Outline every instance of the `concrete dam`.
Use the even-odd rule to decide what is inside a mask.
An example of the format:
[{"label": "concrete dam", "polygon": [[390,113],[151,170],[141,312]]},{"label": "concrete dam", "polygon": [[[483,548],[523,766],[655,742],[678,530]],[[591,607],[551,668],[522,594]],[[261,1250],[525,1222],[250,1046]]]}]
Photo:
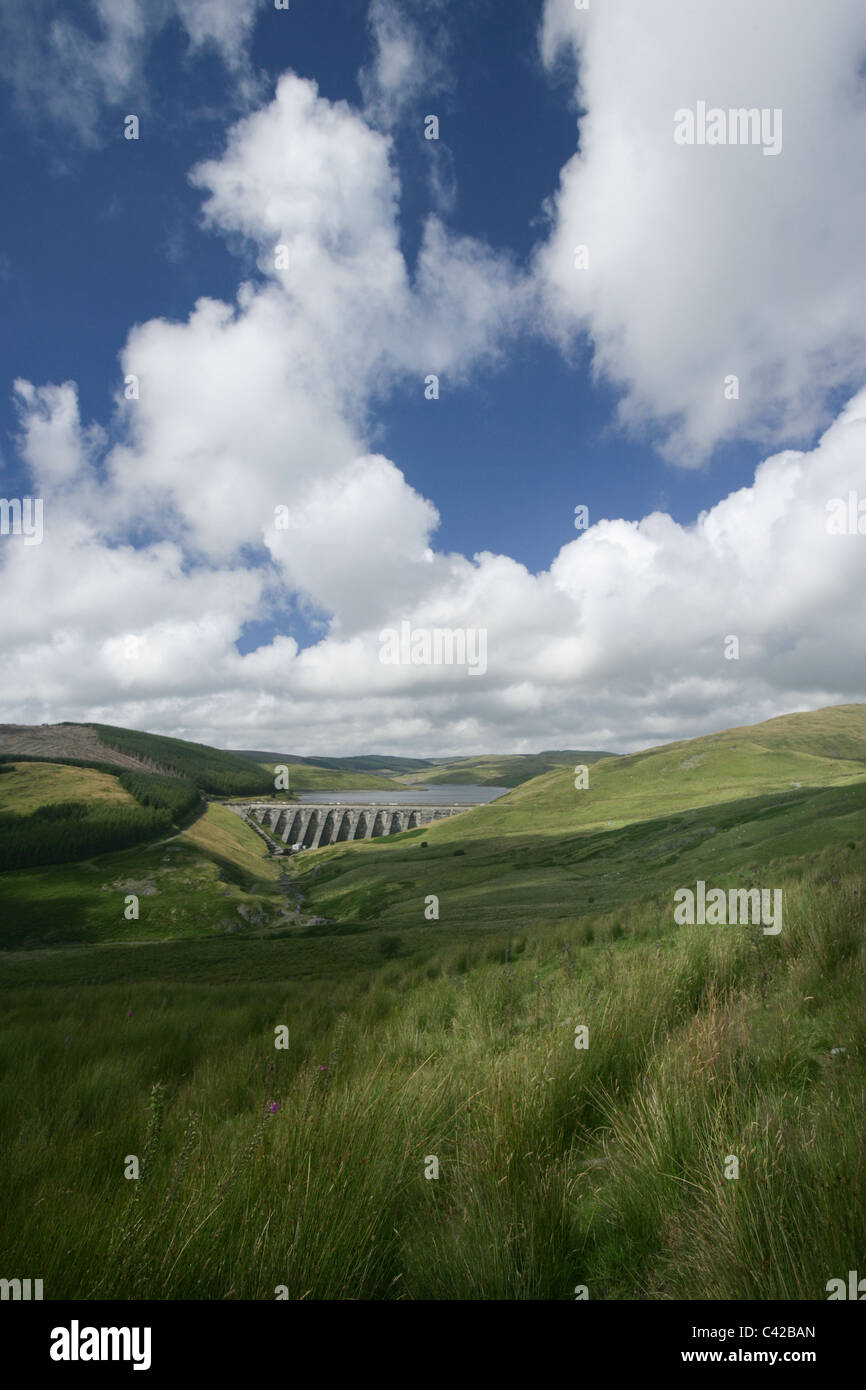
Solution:
[{"label": "concrete dam", "polygon": [[411,806],[387,804],[351,805],[304,803],[300,805],[276,805],[272,803],[254,803],[229,807],[256,828],[261,826],[272,837],[291,847],[299,845],[305,849],[313,849],[348,840],[365,840],[417,828],[473,808],[467,804]]}]

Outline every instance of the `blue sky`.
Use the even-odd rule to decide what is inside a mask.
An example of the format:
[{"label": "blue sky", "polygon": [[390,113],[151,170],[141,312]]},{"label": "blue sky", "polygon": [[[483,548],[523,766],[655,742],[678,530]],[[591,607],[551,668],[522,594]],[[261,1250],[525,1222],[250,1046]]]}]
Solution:
[{"label": "blue sky", "polygon": [[[846,652],[828,670],[821,602],[802,600],[817,635],[813,656],[792,636],[793,665],[770,672],[759,654],[778,649],[781,619],[799,634],[797,611],[761,611],[775,585],[717,542],[734,508],[768,507],[766,527],[788,527],[772,500],[794,497],[787,477],[754,494],[756,467],[781,449],[820,452],[820,437],[863,383],[863,332],[845,302],[861,277],[862,196],[850,190],[862,153],[863,102],[844,95],[865,37],[856,6],[838,1],[821,30],[805,3],[796,43],[783,6],[769,2],[762,34],[752,33],[746,3],[728,7],[726,25],[673,0],[628,27],[623,0],[585,15],[560,0],[421,4],[293,1],[287,13],[264,3],[76,4],[3,8],[0,282],[0,422],[4,496],[25,497],[38,485],[64,529],[20,557],[5,536],[4,588],[39,609],[60,574],[153,561],[165,586],[150,611],[90,614],[87,583],[62,613],[43,603],[38,640],[24,632],[6,719],[99,718],[247,745],[239,720],[302,751],[446,751],[617,742],[625,746],[863,693]],[[244,281],[263,307],[276,290],[268,259],[279,205],[322,284],[302,305],[289,283],[272,352],[316,363],[286,385],[334,430],[333,450],[307,467],[290,442],[285,495],[277,490],[279,436],[239,459],[235,439],[219,490],[198,460],[219,449],[207,403],[170,399],[171,383],[209,349],[191,327],[201,297],[232,306]],[[404,620],[490,628],[492,657],[484,692],[461,671],[408,671],[383,690],[375,643],[379,627]],[[788,141],[777,162],[754,150],[676,150],[668,128],[674,109],[702,97],[786,109]],[[389,462],[371,475],[360,554],[386,549],[366,594],[336,557],[358,543],[357,528],[327,509],[323,489],[365,481],[371,455]],[[119,398],[134,325],[146,325],[167,379],[155,413],[134,424]],[[305,539],[284,554],[261,512],[227,540],[232,511],[244,512],[248,485],[276,503],[297,500]],[[412,291],[364,289],[378,267],[358,226],[392,244]],[[737,622],[750,632],[753,669],[707,666],[711,649]],[[816,585],[844,630],[852,564],[839,546],[826,552],[845,579]],[[814,199],[848,200],[849,234],[824,250]],[[349,193],[337,251],[329,202],[339,181],[352,184],[354,138],[372,176]],[[247,401],[246,354],[233,367],[227,338],[218,398]],[[432,258],[446,294],[422,287],[418,260],[432,221],[442,234]],[[211,571],[238,603],[196,618],[196,605]],[[719,571],[702,596],[687,591],[702,539]],[[91,671],[88,680],[39,677],[66,650]],[[289,172],[268,132],[269,113],[299,139]],[[569,258],[578,238],[593,242],[589,294]],[[74,426],[45,388],[75,382]],[[205,634],[200,682],[176,664]],[[724,376],[740,367],[742,401],[720,406]],[[287,73],[317,84],[313,107],[302,82],[281,102],[277,85]],[[748,97],[736,59],[741,38],[753,43]],[[237,160],[230,153],[235,124],[259,120]],[[306,165],[303,121],[320,134],[316,167]],[[201,427],[170,470],[164,440],[194,434]],[[854,451],[837,482],[856,486],[863,461]],[[802,553],[802,521],[788,520],[790,560]],[[388,167],[400,190],[393,226],[386,212]],[[340,401],[333,401],[327,354],[339,354]],[[440,372],[440,399],[424,400],[425,371]],[[684,650],[666,649],[683,603]],[[122,138],[126,113],[140,114],[141,139]],[[591,530],[575,533],[575,504],[589,505]],[[440,118],[440,141],[424,141],[424,115]],[[802,88],[811,46],[818,63],[812,92]],[[315,185],[316,214],[302,226],[308,186]],[[696,531],[700,514],[721,506],[707,532]],[[251,436],[269,415],[264,391]],[[17,379],[37,394],[12,400]],[[342,135],[327,122],[347,111]],[[67,461],[71,428],[79,463]],[[477,566],[480,551],[503,562]]]},{"label": "blue sky", "polygon": [[[200,294],[231,298],[238,279],[238,257],[200,225],[201,196],[186,180],[190,167],[220,150],[232,104],[232,78],[212,55],[190,60],[186,32],[175,22],[155,42],[145,66],[145,89],[151,110],[138,143],[123,140],[123,103],[104,110],[97,149],[61,145],[56,129],[35,125],[32,108],[22,112],[7,84],[0,92],[3,129],[15,133],[0,149],[0,175],[10,195],[3,226],[3,311],[8,330],[0,345],[4,458],[13,471],[16,418],[8,392],[14,378],[78,382],[83,417],[104,419],[118,381],[118,354],[131,324],[153,317],[185,318]],[[644,439],[631,439],[611,427],[616,391],[592,381],[585,347],[568,363],[553,346],[530,340],[500,365],[426,403],[416,383],[407,383],[376,408],[375,440],[420,490],[429,489],[441,513],[437,542],[445,549],[502,551],[539,570],[569,537],[574,504],[588,504],[592,515],[637,518],[660,506],[684,523],[752,476],[761,452],[754,446],[735,447],[697,472],[671,470]],[[457,198],[450,221],[457,231],[481,238],[526,264],[540,236],[542,205],[577,144],[577,120],[570,86],[546,76],[537,53],[538,6],[516,4],[452,6],[434,25],[446,29],[455,59],[454,90],[432,96],[454,164]],[[313,79],[330,99],[359,103],[358,71],[372,49],[363,5],[325,7],[297,0],[288,14],[262,10],[251,52],[268,90],[286,68]],[[417,116],[394,132],[403,192],[400,237],[409,260],[417,254],[421,225],[431,206],[426,168],[429,145]],[[96,33],[88,3],[64,7],[69,20]],[[14,470],[4,485],[15,496],[25,484]]]}]

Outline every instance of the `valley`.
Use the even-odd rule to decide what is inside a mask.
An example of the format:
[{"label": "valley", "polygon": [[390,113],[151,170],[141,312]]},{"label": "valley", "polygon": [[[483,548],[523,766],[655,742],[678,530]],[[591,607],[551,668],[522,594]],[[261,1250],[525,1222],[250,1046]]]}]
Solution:
[{"label": "valley", "polygon": [[[38,1267],[48,1297],[273,1299],[282,1286],[291,1298],[573,1299],[576,1283],[602,1299],[822,1299],[833,1271],[855,1268],[866,1225],[866,1168],[860,1133],[866,1086],[863,883],[866,866],[866,707],[852,704],[614,757],[574,753],[480,760],[479,787],[496,771],[509,791],[436,822],[282,855],[280,836],[258,833],[237,810],[258,803],[291,824],[304,803],[274,790],[269,755],[239,755],[123,731],[0,747],[0,820],[26,847],[52,834],[51,808],[73,806],[96,840],[113,817],[159,816],[158,830],[134,845],[0,872],[0,1116],[10,1140],[2,1160],[5,1265]],[[701,883],[720,894],[759,889],[779,895],[778,934],[742,919],[723,926],[676,917],[676,895]],[[349,759],[324,773],[339,805],[338,773],[361,799],[371,776],[406,796],[409,782],[439,785],[436,770]],[[126,1154],[143,1157],[145,1181],[132,1185],[122,1176]],[[739,1179],[725,1176],[728,1156],[738,1157]]]}]

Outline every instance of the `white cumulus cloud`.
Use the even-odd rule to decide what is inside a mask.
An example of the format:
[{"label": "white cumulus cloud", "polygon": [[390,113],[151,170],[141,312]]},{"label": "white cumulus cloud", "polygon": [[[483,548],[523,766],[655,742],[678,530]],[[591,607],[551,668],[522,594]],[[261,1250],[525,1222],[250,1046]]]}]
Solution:
[{"label": "white cumulus cloud", "polygon": [[[542,56],[552,69],[569,53],[577,62],[573,96],[580,110],[579,148],[564,168],[550,208],[552,227],[537,264],[553,330],[565,344],[586,333],[592,344],[594,369],[621,390],[620,419],[625,426],[658,430],[668,457],[687,466],[698,465],[720,442],[748,436],[769,445],[806,442],[827,419],[828,397],[842,385],[854,390],[866,377],[866,335],[861,307],[866,289],[866,90],[862,77],[866,40],[866,8],[857,0],[815,6],[812,0],[730,0],[722,5],[702,0],[609,0],[578,11],[570,0],[546,0],[541,36]],[[703,101],[711,108],[781,111],[782,152],[769,158],[756,145],[682,146],[674,140],[674,113]],[[726,399],[725,382],[731,374],[739,377],[739,400]],[[587,247],[588,268],[575,268],[575,248]]]},{"label": "white cumulus cloud", "polygon": [[[753,480],[684,526],[660,511],[636,521],[602,519],[567,543],[537,575],[506,554],[448,554],[436,545],[439,511],[374,444],[378,406],[396,386],[422,392],[426,373],[468,377],[502,357],[533,316],[533,287],[507,259],[429,218],[416,263],[406,263],[399,239],[400,190],[391,138],[348,104],[324,100],[313,83],[287,73],[270,102],[230,130],[224,153],[192,171],[212,234],[245,242],[260,272],[240,285],[232,304],[204,297],[181,322],[154,319],[134,327],[121,351],[121,373],[139,378],[138,400],[118,399],[112,420],[81,421],[75,386],[16,382],[22,458],[46,504],[42,545],[2,538],[0,576],[8,603],[0,699],[7,720],[97,719],[238,746],[317,752],[384,750],[441,753],[582,746],[625,748],[862,696],[866,537],[827,533],[827,502],[866,490],[866,389],[858,392],[813,449],[770,452]],[[703,451],[724,432],[704,398],[718,368],[745,363],[739,428],[772,431],[772,412],[783,399],[800,402],[791,419],[806,428],[805,362],[825,344],[854,344],[854,318],[829,269],[803,287],[805,321],[778,332],[772,318],[790,285],[770,275],[739,285],[741,243],[733,241],[734,282],[719,267],[725,235],[699,255],[686,234],[680,260],[653,241],[653,228],[671,227],[673,193],[714,204],[722,229],[733,238],[747,192],[760,200],[753,231],[764,264],[761,191],[748,174],[688,193],[697,165],[668,163],[670,155],[710,154],[673,146],[653,164],[654,143],[631,122],[628,85],[644,79],[612,0],[580,68],[590,127],[578,163],[567,168],[537,272],[564,341],[589,321],[604,368],[626,385],[626,416],[656,422],[675,417],[670,449]],[[485,634],[485,672],[470,677],[465,666],[390,666],[381,661],[381,632],[403,626]],[[237,645],[248,623],[269,619],[295,603],[314,615],[322,637],[304,648],[283,634],[242,656]],[[601,299],[578,300],[556,257],[577,238],[592,245],[591,274],[607,286]],[[784,369],[785,393],[757,409],[745,390],[772,347]],[[679,78],[658,95],[649,121],[690,100],[691,66],[679,52]],[[544,48],[551,57],[576,12],[549,9]],[[671,5],[637,25],[666,55]],[[643,226],[667,279],[658,283],[637,261]],[[637,181],[619,188],[597,157],[600,150]],[[841,233],[839,283],[859,283]],[[837,389],[858,366],[857,353],[825,376]],[[815,81],[834,67],[823,49]],[[730,637],[738,638],[739,660],[725,659]]]}]

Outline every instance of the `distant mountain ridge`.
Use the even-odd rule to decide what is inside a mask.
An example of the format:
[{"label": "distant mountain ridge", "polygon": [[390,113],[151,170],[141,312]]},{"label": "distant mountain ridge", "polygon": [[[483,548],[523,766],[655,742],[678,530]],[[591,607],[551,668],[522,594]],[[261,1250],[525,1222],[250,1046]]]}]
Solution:
[{"label": "distant mountain ridge", "polygon": [[[597,750],[550,750],[539,753],[506,755],[486,754],[462,757],[410,758],[393,755],[375,754],[332,758],[294,755],[250,750],[237,750],[239,756],[270,766],[278,763],[310,769],[328,770],[343,777],[349,774],[378,779],[357,784],[366,786],[383,785],[394,779],[403,786],[453,784],[514,787],[556,767],[583,763],[590,764],[614,754]],[[322,778],[308,778],[310,786],[326,786]],[[299,780],[293,784],[300,790],[302,784]]]},{"label": "distant mountain ridge", "polygon": [[614,755],[598,751],[550,750],[535,754],[416,758],[392,754],[349,755],[344,757],[306,756],[262,750],[222,750],[193,741],[107,725],[65,722],[39,725],[0,724],[0,756],[106,765],[186,779],[210,795],[266,795],[273,790],[273,766],[280,764],[290,767],[290,786],[293,791],[326,789],[343,790],[449,784],[513,787],[562,765],[593,762]]},{"label": "distant mountain ridge", "polygon": [[304,756],[260,750],[232,750],[234,755],[257,762],[279,763],[312,766],[342,771],[353,771],[385,775],[389,772],[396,774],[425,769],[448,760],[440,759],[407,758],[394,755],[366,755],[335,757]]}]

